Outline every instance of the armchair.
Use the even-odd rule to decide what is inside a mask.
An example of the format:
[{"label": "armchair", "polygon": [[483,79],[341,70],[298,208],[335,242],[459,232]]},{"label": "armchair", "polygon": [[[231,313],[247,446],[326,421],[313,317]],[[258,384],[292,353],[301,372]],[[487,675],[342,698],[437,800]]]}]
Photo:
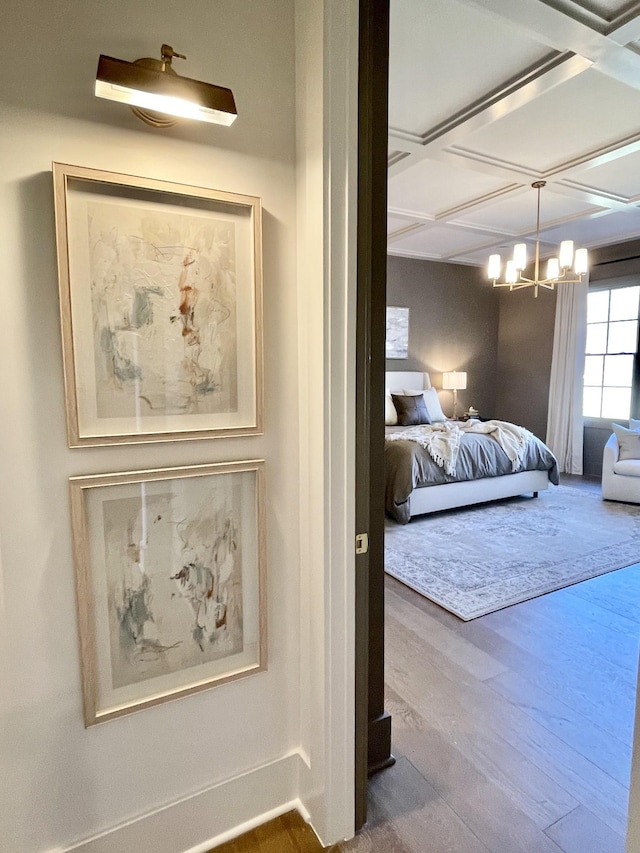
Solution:
[{"label": "armchair", "polygon": [[602,499],[636,503],[640,503],[640,459],[619,459],[619,444],[617,436],[614,432],[608,440],[603,452],[602,489]]}]

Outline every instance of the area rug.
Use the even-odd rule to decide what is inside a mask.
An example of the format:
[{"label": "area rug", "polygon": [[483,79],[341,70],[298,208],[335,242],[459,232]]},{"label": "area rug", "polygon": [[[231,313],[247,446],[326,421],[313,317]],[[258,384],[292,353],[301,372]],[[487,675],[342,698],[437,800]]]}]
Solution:
[{"label": "area rug", "polygon": [[386,572],[465,621],[617,569],[640,562],[640,506],[602,501],[600,494],[561,484],[540,493],[538,498],[522,497],[414,518],[407,526],[388,521],[385,530],[385,568]]}]

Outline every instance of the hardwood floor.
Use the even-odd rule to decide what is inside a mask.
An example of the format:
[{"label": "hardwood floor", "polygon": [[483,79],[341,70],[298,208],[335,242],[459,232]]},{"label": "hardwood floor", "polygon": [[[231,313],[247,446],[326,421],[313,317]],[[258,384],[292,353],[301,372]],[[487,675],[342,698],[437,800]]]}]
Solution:
[{"label": "hardwood floor", "polygon": [[[465,623],[390,578],[387,582],[387,708],[393,716],[394,749],[451,809],[455,826],[461,820],[474,839],[468,846],[448,847],[446,836],[430,835],[428,849],[403,838],[407,851],[486,850],[496,853],[537,853],[542,850],[569,853],[624,853],[640,627],[640,565],[636,565]],[[385,792],[380,781],[374,780],[370,796],[374,803]],[[402,829],[407,822],[390,815],[390,823]],[[442,821],[437,831],[449,831],[450,823]],[[358,840],[343,849],[358,851]]]},{"label": "hardwood floor", "polygon": [[288,813],[233,840],[215,848],[215,853],[320,853],[324,850],[312,829],[307,825],[296,811]]},{"label": "hardwood floor", "polygon": [[[397,764],[371,779],[369,821],[357,838],[330,849],[332,853],[624,853],[640,630],[640,563],[465,623],[391,578],[386,581],[387,708],[393,716],[393,746]],[[311,835],[291,846],[282,836],[279,847],[251,846],[219,848],[234,853],[246,850],[311,853],[320,849]],[[574,483],[585,488],[595,487],[578,479]]]}]

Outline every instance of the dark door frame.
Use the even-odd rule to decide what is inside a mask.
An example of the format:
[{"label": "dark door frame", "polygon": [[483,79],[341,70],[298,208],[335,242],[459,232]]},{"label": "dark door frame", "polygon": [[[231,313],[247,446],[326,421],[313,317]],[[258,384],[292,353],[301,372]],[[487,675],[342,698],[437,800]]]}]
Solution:
[{"label": "dark door frame", "polygon": [[356,555],[356,610],[355,687],[356,691],[355,828],[359,829],[366,820],[368,775],[395,762],[391,752],[391,717],[384,709],[384,396],[387,230],[387,163],[389,0],[360,0],[359,7],[357,299],[356,370],[356,533],[368,533],[368,553]]}]

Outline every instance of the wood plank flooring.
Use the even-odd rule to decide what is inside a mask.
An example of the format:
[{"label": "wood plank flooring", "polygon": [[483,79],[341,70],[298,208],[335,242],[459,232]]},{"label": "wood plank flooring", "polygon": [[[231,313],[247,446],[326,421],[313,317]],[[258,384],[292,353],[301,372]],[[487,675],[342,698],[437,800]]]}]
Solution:
[{"label": "wood plank flooring", "polygon": [[[371,779],[368,824],[354,840],[332,847],[330,853],[624,853],[640,630],[640,563],[465,623],[391,578],[387,578],[386,676],[388,709],[393,716],[393,747],[398,763]],[[230,853],[252,850],[279,853],[312,853],[320,849],[313,834],[289,839],[284,833],[276,846],[243,846],[219,848]]]},{"label": "wood plank flooring", "polygon": [[321,853],[324,849],[311,828],[296,811],[288,813],[233,840],[215,848],[215,853],[272,853]]},{"label": "wood plank flooring", "polygon": [[[640,564],[465,623],[390,578],[387,582],[387,708],[393,716],[394,752],[410,762],[488,851],[495,853],[534,853],[548,851],[568,853],[624,853],[640,624]],[[409,852],[449,850],[437,835],[422,840],[431,846],[408,846]],[[443,626],[462,642],[456,653],[447,651],[440,637]],[[434,643],[429,642],[431,623],[437,624]],[[343,849],[359,850],[357,838]],[[461,648],[476,650],[464,658]],[[379,795],[373,782],[371,800]],[[407,620],[407,606],[416,611]],[[624,590],[624,607],[617,607]]]}]

